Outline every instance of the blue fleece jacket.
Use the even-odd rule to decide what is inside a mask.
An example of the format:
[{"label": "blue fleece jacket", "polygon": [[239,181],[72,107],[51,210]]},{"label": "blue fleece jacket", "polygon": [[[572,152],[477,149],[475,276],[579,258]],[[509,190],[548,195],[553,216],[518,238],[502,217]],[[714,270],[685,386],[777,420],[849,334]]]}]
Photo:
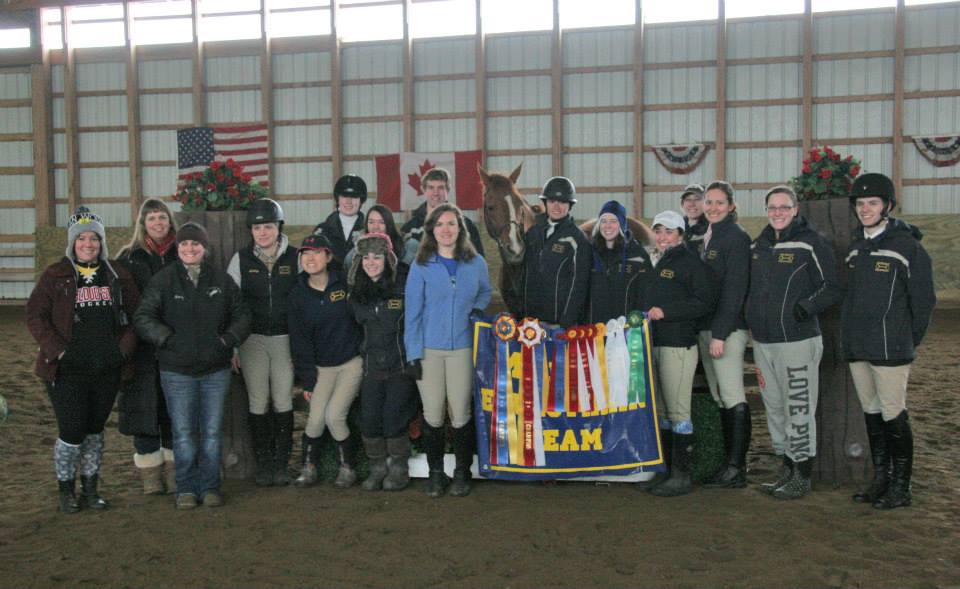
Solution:
[{"label": "blue fleece jacket", "polygon": [[407,279],[405,294],[406,305],[404,342],[408,361],[422,359],[424,348],[450,350],[473,347],[473,340],[469,318],[472,309],[484,309],[490,301],[491,292],[487,264],[481,255],[469,261],[461,260],[454,276],[450,276],[436,254],[426,264],[413,263]]}]

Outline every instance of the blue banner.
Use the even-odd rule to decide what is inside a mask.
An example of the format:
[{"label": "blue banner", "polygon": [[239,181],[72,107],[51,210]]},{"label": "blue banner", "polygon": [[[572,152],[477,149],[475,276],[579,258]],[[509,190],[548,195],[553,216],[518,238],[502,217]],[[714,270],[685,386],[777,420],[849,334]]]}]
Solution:
[{"label": "blue banner", "polygon": [[[474,346],[475,374],[474,411],[478,443],[479,472],[486,478],[505,480],[550,480],[594,476],[626,475],[664,470],[657,425],[657,409],[648,324],[645,319],[639,327],[621,329],[616,337],[605,337],[604,325],[542,330],[539,338],[529,325],[503,325],[498,318],[497,327],[488,322],[476,322]],[[641,363],[637,361],[636,339],[642,341]],[[626,343],[632,334],[633,354],[627,354]],[[604,349],[605,341],[610,343],[608,359]]]}]

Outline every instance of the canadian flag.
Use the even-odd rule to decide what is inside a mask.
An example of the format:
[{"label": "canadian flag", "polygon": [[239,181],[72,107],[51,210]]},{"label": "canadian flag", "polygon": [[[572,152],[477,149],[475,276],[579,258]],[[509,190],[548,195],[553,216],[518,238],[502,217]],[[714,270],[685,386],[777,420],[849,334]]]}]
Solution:
[{"label": "canadian flag", "polygon": [[424,202],[423,191],[420,184],[422,176],[431,169],[439,167],[445,169],[450,174],[450,188],[449,201],[464,210],[479,209],[482,204],[483,186],[476,167],[482,160],[482,150],[437,153],[422,153],[408,152],[376,157],[377,183],[377,201],[394,211],[414,210]]}]

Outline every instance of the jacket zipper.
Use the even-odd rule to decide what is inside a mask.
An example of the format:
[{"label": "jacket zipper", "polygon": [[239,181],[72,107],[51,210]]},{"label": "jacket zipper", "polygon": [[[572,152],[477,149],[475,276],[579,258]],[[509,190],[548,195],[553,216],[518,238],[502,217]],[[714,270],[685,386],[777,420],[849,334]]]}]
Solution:
[{"label": "jacket zipper", "polygon": [[889,361],[888,340],[886,326],[887,316],[892,305],[893,292],[896,284],[898,270],[894,268],[894,273],[892,278],[887,308],[886,308],[882,318],[884,353],[884,358]]}]

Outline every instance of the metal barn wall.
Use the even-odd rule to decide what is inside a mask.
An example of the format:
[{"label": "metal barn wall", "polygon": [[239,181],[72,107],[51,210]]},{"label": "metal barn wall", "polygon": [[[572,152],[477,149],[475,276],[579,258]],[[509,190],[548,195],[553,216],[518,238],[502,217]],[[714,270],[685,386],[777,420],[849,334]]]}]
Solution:
[{"label": "metal barn wall", "polygon": [[0,178],[0,204],[2,211],[0,218],[0,235],[12,237],[0,241],[0,299],[23,299],[29,296],[33,286],[34,260],[34,243],[32,239],[14,237],[31,233],[35,224],[35,211],[31,203],[34,198],[34,163],[32,133],[32,76],[29,70],[13,68],[7,69],[0,68],[0,134],[10,136],[10,140],[0,141],[0,165],[8,169]]}]

